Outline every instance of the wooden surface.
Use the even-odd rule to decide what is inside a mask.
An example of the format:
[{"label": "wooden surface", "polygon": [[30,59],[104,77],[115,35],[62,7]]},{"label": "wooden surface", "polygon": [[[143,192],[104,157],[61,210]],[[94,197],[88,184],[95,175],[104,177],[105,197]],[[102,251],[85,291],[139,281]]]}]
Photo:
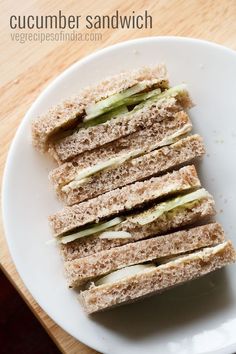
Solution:
[{"label": "wooden surface", "polygon": [[[56,76],[73,63],[96,50],[121,41],[141,37],[155,35],[167,35],[186,36],[204,39],[216,42],[236,50],[236,0],[231,0],[160,0],[146,1],[142,0],[124,1],[84,0],[80,1],[44,0],[19,1],[11,0],[5,1],[1,0],[1,16],[0,49],[1,71],[0,106],[1,111],[0,140],[0,166],[1,178],[10,143],[25,113],[39,94]],[[146,10],[153,16],[153,28],[148,30],[99,30],[103,37],[101,41],[77,42],[30,42],[23,44],[12,42],[10,38],[9,16],[22,14],[45,15],[57,13],[59,8],[66,14],[94,15],[99,14],[113,14],[118,8],[121,14],[127,14],[133,10],[137,13]],[[8,276],[61,350],[63,352],[70,354],[74,353],[91,354],[96,352],[74,339],[55,324],[41,309],[28,292],[19,277],[10,257],[4,237],[1,229],[0,247],[1,251],[1,264]],[[84,27],[81,32],[85,33]]]}]

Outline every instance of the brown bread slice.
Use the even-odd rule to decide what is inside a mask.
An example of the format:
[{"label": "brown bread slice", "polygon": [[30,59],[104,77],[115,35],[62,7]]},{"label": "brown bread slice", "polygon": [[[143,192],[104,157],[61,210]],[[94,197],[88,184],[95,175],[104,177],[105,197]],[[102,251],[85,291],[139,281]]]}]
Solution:
[{"label": "brown bread slice", "polygon": [[213,223],[186,230],[180,231],[170,234],[132,243],[105,251],[86,257],[65,262],[65,269],[69,287],[79,287],[89,280],[96,278],[116,270],[124,267],[158,259],[163,257],[172,256],[201,248],[218,244],[224,241],[224,232],[220,224]]},{"label": "brown bread slice", "polygon": [[124,239],[103,239],[99,238],[99,234],[81,238],[75,241],[65,244],[60,244],[61,253],[64,261],[70,261],[77,258],[85,257],[107,250],[140,240],[155,235],[159,235],[176,229],[182,227],[194,224],[195,223],[204,221],[215,214],[214,201],[212,197],[208,197],[199,200],[184,207],[178,207],[173,210],[164,213],[151,223],[142,226],[132,223],[132,215],[127,218],[126,223],[122,223],[112,228],[113,231],[125,231],[131,233],[132,237]]},{"label": "brown bread slice", "polygon": [[72,205],[97,196],[112,190],[132,183],[141,180],[155,176],[184,164],[188,164],[196,158],[203,156],[205,150],[202,139],[199,135],[193,135],[180,140],[173,144],[153,151],[144,155],[127,161],[116,167],[104,170],[88,178],[87,181],[76,188],[67,188],[67,191],[63,190],[64,185],[59,183],[63,180],[63,181],[68,183],[74,179],[78,170],[73,164],[68,163],[59,167],[51,172],[50,177],[56,188],[58,196],[68,205]]},{"label": "brown bread slice", "polygon": [[168,83],[166,69],[162,64],[154,67],[144,67],[131,71],[121,73],[107,78],[96,85],[88,87],[83,90],[76,96],[66,100],[63,102],[53,107],[47,112],[34,121],[32,125],[32,132],[33,142],[36,148],[41,151],[46,151],[48,148],[48,144],[50,139],[55,137],[55,135],[65,129],[75,127],[82,118],[82,116],[87,105],[91,103],[97,102],[114,94],[122,91],[137,84],[142,81],[145,81],[150,87],[155,83],[157,87],[168,88]]},{"label": "brown bread slice", "polygon": [[159,198],[200,187],[200,184],[195,167],[191,165],[182,168],[178,170],[159,177],[154,177],[148,180],[132,184],[106,193],[95,198],[70,207],[67,207],[48,218],[55,236],[60,235],[76,228],[90,223],[97,222],[101,219],[106,218],[124,211],[130,210],[150,201],[159,199]]},{"label": "brown bread slice", "polygon": [[92,286],[89,290],[81,291],[79,299],[85,311],[89,314],[109,308],[118,305],[133,301],[149,295],[157,293],[187,281],[197,278],[236,261],[236,254],[231,241],[228,241],[213,247],[206,248],[202,250],[183,256],[178,259],[159,266],[153,269],[150,268],[135,275],[127,277],[116,282],[99,286]]}]

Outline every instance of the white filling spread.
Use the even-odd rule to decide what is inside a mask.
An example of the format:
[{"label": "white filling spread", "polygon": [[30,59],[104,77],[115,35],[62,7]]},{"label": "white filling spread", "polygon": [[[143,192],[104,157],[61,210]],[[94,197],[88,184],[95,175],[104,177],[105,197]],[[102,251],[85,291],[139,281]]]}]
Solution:
[{"label": "white filling spread", "polygon": [[123,231],[104,231],[106,232],[102,232],[99,236],[100,239],[116,239],[131,238],[132,236],[129,232]]}]

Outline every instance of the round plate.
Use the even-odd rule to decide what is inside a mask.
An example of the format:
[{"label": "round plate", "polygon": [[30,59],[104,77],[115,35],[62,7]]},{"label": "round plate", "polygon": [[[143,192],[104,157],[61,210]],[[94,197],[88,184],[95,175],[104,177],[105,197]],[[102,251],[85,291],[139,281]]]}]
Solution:
[{"label": "round plate", "polygon": [[222,223],[229,238],[235,241],[236,229],[236,195],[235,191],[236,171],[235,157],[236,149],[236,56],[235,52],[215,44],[193,39],[170,37],[152,37],[125,42],[102,50],[76,63],[59,76],[37,99],[22,121],[11,147],[5,170],[3,188],[3,211],[5,231],[11,254],[21,278],[37,302],[56,323],[77,339],[103,353],[121,354],[162,353],[229,353],[236,350],[236,267],[233,265],[198,280],[186,284],[162,294],[128,305],[89,317],[86,316],[77,300],[77,293],[67,288],[62,265],[57,246],[45,244],[51,237],[47,217],[61,208],[48,181],[48,172],[54,165],[50,160],[36,152],[32,146],[30,134],[32,120],[63,99],[78,92],[83,87],[94,83],[107,76],[128,69],[161,62],[167,64],[171,85],[186,82],[195,105],[190,114],[194,126],[194,130],[203,136],[208,151],[200,168],[201,183],[215,196],[218,211],[217,220]]}]

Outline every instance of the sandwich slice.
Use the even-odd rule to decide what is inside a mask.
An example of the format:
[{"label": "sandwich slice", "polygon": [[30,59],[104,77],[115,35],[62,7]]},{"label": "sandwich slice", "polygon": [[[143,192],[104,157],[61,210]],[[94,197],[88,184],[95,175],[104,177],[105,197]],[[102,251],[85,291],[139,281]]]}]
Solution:
[{"label": "sandwich slice", "polygon": [[225,241],[215,246],[207,247],[191,253],[184,254],[172,260],[171,258],[156,260],[150,263],[139,264],[127,267],[114,271],[92,283],[88,289],[80,292],[79,298],[84,309],[89,314],[115,306],[134,301],[146,296],[161,292],[177,285],[204,275],[236,261],[236,254],[231,241]]},{"label": "sandwich slice", "polygon": [[80,126],[85,127],[90,126],[94,123],[99,123],[104,119],[104,114],[109,114],[111,118],[116,115],[127,110],[126,107],[133,106],[159,94],[169,87],[165,65],[160,65],[153,67],[145,67],[135,70],[126,72],[110,77],[95,85],[84,89],[78,95],[59,104],[53,107],[45,114],[41,116],[33,123],[32,130],[33,142],[36,148],[41,151],[47,151],[51,143],[56,141],[61,134],[66,132],[71,133],[75,129],[80,129]]},{"label": "sandwich slice", "polygon": [[145,147],[130,151],[122,155],[115,157],[96,163],[96,159],[93,166],[81,169],[73,163],[69,162],[64,164],[53,170],[50,174],[50,178],[55,188],[60,199],[64,201],[67,205],[72,205],[97,196],[120,187],[164,173],[171,169],[178,168],[183,164],[187,164],[204,155],[205,150],[202,139],[199,135],[193,135],[174,142],[176,138],[171,139],[167,137],[162,140],[162,144],[167,143],[175,142],[174,143],[155,150],[158,145],[158,137],[156,137],[156,141],[153,145],[153,151],[146,152]]},{"label": "sandwich slice", "polygon": [[[68,162],[61,165],[50,174],[50,179],[57,189],[63,187],[70,179],[74,177],[73,173],[79,170],[83,170],[108,161],[114,158],[116,159],[127,155],[142,148],[147,152],[150,152],[158,148],[172,144],[182,138],[191,131],[192,125],[188,116],[183,110],[172,115],[161,122],[157,122],[150,127],[121,138],[92,150],[86,151],[78,155]],[[67,171],[70,176],[65,178]],[[72,166],[76,169],[71,170]]]},{"label": "sandwich slice", "polygon": [[172,257],[179,254],[188,252],[205,247],[215,245],[224,241],[224,233],[222,228],[219,224],[214,223],[176,232],[162,236],[147,239],[128,244],[105,251],[103,251],[87,257],[79,258],[65,262],[65,268],[68,281],[69,287],[79,287],[90,280],[95,279],[119,269],[130,266],[147,262],[152,262],[164,257]]},{"label": "sandwich slice", "polygon": [[53,232],[55,236],[61,236],[77,232],[83,229],[86,225],[103,221],[122,212],[127,212],[146,204],[165,197],[199,188],[200,184],[195,167],[190,165],[159,177],[153,177],[147,180],[139,182],[116,189],[84,202],[63,209],[49,218]]},{"label": "sandwich slice", "polygon": [[65,236],[57,237],[62,256],[65,262],[84,257],[87,257],[98,253],[104,251],[153,236],[162,235],[180,228],[198,223],[199,224],[208,221],[215,214],[214,201],[211,195],[204,189],[200,189],[168,199],[163,202],[157,202],[151,207],[145,207],[143,211],[129,214],[128,215],[122,214],[118,217],[112,218],[107,221],[97,224],[89,225],[82,230]]},{"label": "sandwich slice", "polygon": [[74,157],[87,151],[90,151],[99,147],[128,136],[135,133],[141,132],[145,129],[150,129],[155,124],[164,124],[164,120],[171,117],[178,112],[191,107],[192,104],[187,91],[184,85],[180,85],[169,89],[147,99],[130,110],[130,105],[127,112],[121,111],[113,113],[108,113],[109,117],[108,118],[106,113],[106,119],[100,116],[96,118],[96,124],[88,126],[84,123],[79,125],[76,129],[67,132],[66,136],[59,137],[51,143],[49,151],[54,158],[60,163],[70,160]]}]

